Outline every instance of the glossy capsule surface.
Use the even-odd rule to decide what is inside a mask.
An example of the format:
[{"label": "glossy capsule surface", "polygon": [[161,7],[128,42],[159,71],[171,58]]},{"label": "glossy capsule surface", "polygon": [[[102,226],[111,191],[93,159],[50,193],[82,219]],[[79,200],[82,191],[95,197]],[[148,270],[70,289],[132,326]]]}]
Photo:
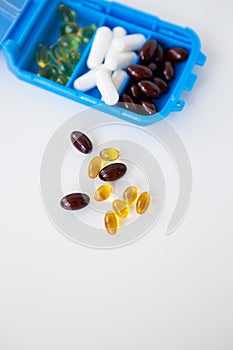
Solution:
[{"label": "glossy capsule surface", "polygon": [[127,205],[124,201],[118,200],[114,200],[112,204],[112,207],[114,212],[118,217],[123,219],[124,218],[128,216],[129,212],[128,206]]},{"label": "glossy capsule surface", "polygon": [[100,153],[100,157],[105,161],[113,161],[118,159],[120,155],[119,151],[117,149],[113,148],[107,148],[103,150]]},{"label": "glossy capsule surface", "polygon": [[127,168],[125,164],[121,163],[114,163],[105,167],[101,170],[99,174],[99,178],[103,181],[110,182],[115,181],[123,177],[127,171]]},{"label": "glossy capsule surface", "polygon": [[59,73],[67,77],[70,77],[71,76],[73,71],[73,67],[71,63],[61,60],[58,63],[58,69]]},{"label": "glossy capsule surface", "polygon": [[152,39],[152,40],[147,41],[142,47],[139,53],[140,58],[142,62],[150,62],[154,57],[156,52],[157,46],[157,41]]},{"label": "glossy capsule surface", "polygon": [[136,204],[136,210],[139,215],[140,215],[144,214],[147,210],[149,206],[150,202],[150,196],[148,192],[143,192],[139,197]]},{"label": "glossy capsule surface", "polygon": [[109,198],[112,192],[112,187],[110,185],[106,184],[107,185],[100,186],[96,191],[94,195],[94,199],[97,201],[103,201]]},{"label": "glossy capsule surface", "polygon": [[162,72],[164,77],[166,81],[172,81],[174,78],[175,73],[172,63],[169,61],[165,61],[163,64],[162,68]]},{"label": "glossy capsule surface", "polygon": [[157,109],[153,101],[143,100],[140,101],[142,108],[142,113],[144,112],[145,115],[153,115],[157,113]]},{"label": "glossy capsule surface", "polygon": [[107,231],[110,235],[115,235],[117,232],[118,224],[116,215],[112,212],[108,211],[105,215],[104,221],[105,227]]},{"label": "glossy capsule surface", "polygon": [[57,77],[58,77],[58,73],[57,68],[55,65],[49,65],[47,66],[42,69],[38,71],[37,75],[48,79],[51,80],[56,81]]},{"label": "glossy capsule surface", "polygon": [[159,62],[158,63],[163,61],[164,57],[164,51],[161,45],[159,44],[158,44],[155,54],[155,62]]},{"label": "glossy capsule surface", "polygon": [[152,82],[150,81],[143,80],[138,83],[138,86],[141,97],[143,97],[147,99],[156,99],[160,97],[160,88]]},{"label": "glossy capsule surface", "polygon": [[82,45],[82,41],[81,37],[75,36],[66,35],[61,37],[60,37],[58,41],[61,46],[62,47],[67,50],[75,50],[79,48]]},{"label": "glossy capsule surface", "polygon": [[96,178],[98,176],[101,169],[101,166],[102,162],[100,158],[100,157],[97,156],[95,157],[90,161],[88,169],[88,176],[92,179]]},{"label": "glossy capsule surface", "polygon": [[78,31],[79,30],[78,26],[76,22],[66,22],[60,29],[60,33],[62,36],[69,35],[75,35]]},{"label": "glossy capsule surface", "polygon": [[62,208],[68,210],[78,210],[82,209],[88,205],[90,201],[90,199],[88,195],[81,193],[72,193],[74,194],[70,194],[61,199],[60,203]]},{"label": "glossy capsule surface", "polygon": [[132,205],[136,200],[138,195],[138,191],[137,187],[133,186],[128,187],[124,192],[123,195],[123,201],[128,205]]},{"label": "glossy capsule surface", "polygon": [[155,77],[153,80],[153,81],[160,89],[161,90],[165,93],[168,92],[169,88],[167,83],[163,80],[161,78]]},{"label": "glossy capsule surface", "polygon": [[77,15],[75,11],[67,6],[63,4],[60,4],[59,7],[59,13],[61,18],[63,22],[72,22],[76,20]]},{"label": "glossy capsule surface", "polygon": [[94,34],[97,28],[95,24],[91,24],[91,25],[86,26],[79,29],[78,31],[78,35],[81,37],[82,37],[84,43],[88,43]]},{"label": "glossy capsule surface", "polygon": [[81,152],[82,153],[87,154],[91,152],[93,148],[92,143],[88,137],[83,133],[79,131],[73,131],[71,135],[71,140],[75,148]]},{"label": "glossy capsule surface", "polygon": [[134,80],[138,81],[146,79],[149,79],[153,77],[153,73],[150,68],[147,67],[142,65],[137,64],[133,64],[127,68],[127,72],[130,77]]},{"label": "glossy capsule surface", "polygon": [[61,85],[65,86],[68,81],[68,78],[67,77],[63,75],[59,75],[56,80],[57,83]]},{"label": "glossy capsule surface", "polygon": [[46,46],[42,44],[41,44],[37,47],[36,52],[36,61],[39,67],[43,68],[49,65],[50,63],[50,59],[49,52]]},{"label": "glossy capsule surface", "polygon": [[65,50],[64,48],[57,44],[50,46],[50,55],[51,57],[56,63],[61,60],[68,61],[68,55]]},{"label": "glossy capsule surface", "polygon": [[74,50],[71,50],[69,54],[69,58],[68,56],[69,61],[72,65],[74,67],[77,65],[81,58],[81,54],[78,52]]},{"label": "glossy capsule surface", "polygon": [[185,61],[188,57],[188,51],[180,47],[174,47],[167,50],[166,55],[167,59],[174,62],[181,62]]},{"label": "glossy capsule surface", "polygon": [[137,111],[137,107],[130,95],[127,94],[125,93],[121,95],[120,101],[120,105],[124,108],[130,111],[135,112]]}]

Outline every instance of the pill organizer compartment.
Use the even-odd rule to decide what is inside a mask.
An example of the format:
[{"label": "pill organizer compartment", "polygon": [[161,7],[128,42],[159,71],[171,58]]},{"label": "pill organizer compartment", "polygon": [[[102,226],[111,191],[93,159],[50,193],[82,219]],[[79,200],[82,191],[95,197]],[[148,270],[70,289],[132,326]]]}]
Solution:
[{"label": "pill organizer compartment", "polygon": [[[9,67],[19,78],[56,93],[107,113],[142,126],[151,124],[165,117],[172,111],[182,111],[185,102],[179,99],[183,90],[192,90],[197,77],[192,71],[196,64],[201,65],[205,64],[205,56],[200,50],[200,41],[198,37],[192,30],[174,25],[160,20],[156,17],[114,2],[99,0],[69,0],[65,1],[33,0],[0,0],[0,19],[3,24],[0,29],[0,42]],[[142,116],[124,109],[117,106],[108,106],[102,102],[100,94],[96,88],[84,93],[73,89],[74,80],[88,71],[86,63],[91,47],[93,39],[81,49],[82,57],[65,87],[35,74],[39,69],[35,61],[35,49],[41,43],[49,46],[57,42],[59,36],[59,28],[62,24],[59,16],[58,7],[62,2],[76,11],[78,15],[77,21],[80,27],[94,23],[99,27],[104,25],[110,27],[121,26],[125,28],[129,34],[144,34],[148,40],[152,38],[159,41],[164,48],[179,46],[188,50],[189,54],[188,60],[176,65],[176,75],[174,81],[169,84],[170,88],[169,92],[155,102],[160,112],[151,116]],[[124,91],[130,79],[126,79],[120,93]]]}]

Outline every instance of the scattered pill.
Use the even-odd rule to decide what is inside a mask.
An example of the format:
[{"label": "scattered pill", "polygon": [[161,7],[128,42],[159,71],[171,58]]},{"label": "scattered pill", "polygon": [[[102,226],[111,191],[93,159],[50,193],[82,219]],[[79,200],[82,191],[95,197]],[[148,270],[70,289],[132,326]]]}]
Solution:
[{"label": "scattered pill", "polygon": [[88,176],[92,179],[96,178],[98,176],[101,169],[102,162],[100,158],[100,157],[97,156],[95,157],[90,161],[88,169]]},{"label": "scattered pill", "polygon": [[128,187],[126,190],[125,190],[123,194],[123,198],[124,202],[128,205],[132,205],[136,200],[138,195],[138,191],[137,187],[133,186]]},{"label": "scattered pill", "polygon": [[72,65],[74,68],[77,65],[80,60],[81,56],[81,55],[78,51],[72,50],[71,50],[68,57],[69,61]]},{"label": "scattered pill", "polygon": [[60,33],[62,36],[69,35],[73,35],[77,34],[78,30],[79,30],[78,26],[76,22],[66,22],[60,29]]},{"label": "scattered pill", "polygon": [[59,38],[58,42],[64,49],[69,50],[75,50],[82,46],[82,41],[81,37],[77,36],[74,36],[66,35]]},{"label": "scattered pill", "polygon": [[128,216],[129,211],[128,207],[125,202],[124,202],[120,200],[114,200],[113,204],[112,202],[112,207],[114,212],[118,217],[123,219],[124,218]]},{"label": "scattered pill", "polygon": [[51,64],[38,71],[37,75],[48,79],[51,80],[56,81],[56,80],[58,76],[58,71],[56,66]]},{"label": "scattered pill", "polygon": [[92,69],[100,65],[101,65],[110,46],[112,39],[112,32],[110,28],[104,26],[97,29],[94,40],[93,41],[90,53],[87,61],[87,65],[89,69]]},{"label": "scattered pill", "polygon": [[74,194],[70,194],[61,199],[60,203],[62,208],[68,210],[79,210],[84,208],[89,204],[90,200],[89,196],[85,194],[81,193],[72,193]]},{"label": "scattered pill", "polygon": [[112,192],[112,187],[110,185],[106,184],[107,185],[100,186],[96,191],[94,195],[95,200],[98,201],[103,201],[107,200],[110,196]]},{"label": "scattered pill", "polygon": [[105,215],[104,221],[105,227],[107,231],[110,235],[115,235],[117,232],[118,224],[116,216],[114,213],[109,211]]},{"label": "scattered pill", "polygon": [[57,44],[50,46],[50,53],[51,57],[56,63],[61,60],[68,61],[68,54],[67,54],[65,49],[59,45]]},{"label": "scattered pill", "polygon": [[130,65],[135,61],[137,57],[136,53],[132,52],[124,52],[116,54],[113,56],[107,56],[107,57],[104,64],[108,70],[113,71],[126,68]]},{"label": "scattered pill", "polygon": [[58,63],[58,69],[59,73],[65,75],[63,76],[69,77],[71,76],[73,71],[73,67],[71,63],[61,60]]},{"label": "scattered pill", "polygon": [[127,68],[127,72],[130,77],[134,80],[137,81],[147,79],[151,79],[153,76],[153,72],[148,67],[141,65],[137,64],[133,64]]},{"label": "scattered pill", "polygon": [[158,99],[160,96],[160,88],[152,82],[151,81],[143,80],[139,82],[137,86],[138,86],[140,94],[145,98],[148,99]]},{"label": "scattered pill", "polygon": [[171,61],[176,62],[182,62],[186,60],[188,56],[188,54],[187,50],[184,49],[179,47],[174,47],[169,49],[168,49],[166,53],[166,58]]},{"label": "scattered pill", "polygon": [[101,170],[99,174],[99,178],[103,181],[110,182],[118,180],[124,176],[127,171],[127,168],[125,164],[121,163],[114,163],[109,165],[108,165]]},{"label": "scattered pill", "polygon": [[68,80],[68,78],[67,77],[63,75],[59,75],[56,80],[57,83],[61,85],[65,85],[64,86],[67,84]]},{"label": "scattered pill", "polygon": [[142,47],[140,50],[139,55],[142,62],[150,62],[154,57],[156,52],[157,46],[157,41],[152,39],[152,40],[147,41]]},{"label": "scattered pill", "polygon": [[153,80],[153,81],[164,93],[168,92],[169,88],[167,83],[163,80],[157,77],[156,76]]},{"label": "scattered pill", "polygon": [[117,149],[113,148],[107,148],[103,150],[100,153],[100,157],[105,161],[113,161],[118,159],[120,155],[119,151]]},{"label": "scattered pill", "polygon": [[112,80],[118,92],[120,91],[124,83],[127,78],[127,73],[123,70],[117,70],[113,73],[112,78]]},{"label": "scattered pill", "polygon": [[163,64],[162,70],[164,78],[167,80],[165,81],[169,81],[173,80],[174,76],[174,69],[171,62],[169,61],[165,61]]},{"label": "scattered pill", "polygon": [[39,67],[43,68],[49,65],[50,63],[50,59],[49,52],[46,46],[42,44],[41,44],[37,47],[36,52],[36,61]]},{"label": "scattered pill", "polygon": [[77,78],[74,82],[74,88],[80,91],[82,91],[84,92],[89,90],[95,87],[96,85],[95,75],[95,71],[94,69],[87,72],[87,73]]},{"label": "scattered pill", "polygon": [[67,6],[63,4],[60,4],[59,6],[59,10],[60,16],[63,22],[74,22],[76,19],[76,12]]},{"label": "scattered pill", "polygon": [[91,25],[86,26],[79,29],[78,31],[78,35],[81,37],[82,37],[84,43],[88,43],[94,34],[97,28],[95,24],[91,24]]},{"label": "scattered pill", "polygon": [[104,101],[107,105],[116,105],[119,100],[119,95],[117,90],[109,74],[109,71],[103,66],[100,67],[100,68],[95,71],[95,78],[97,87],[100,92],[102,97]]},{"label": "scattered pill", "polygon": [[144,214],[147,210],[149,206],[150,202],[150,196],[148,192],[145,192],[141,194],[138,199],[136,205],[136,210],[139,215],[140,215]]},{"label": "scattered pill", "polygon": [[71,135],[71,140],[75,148],[81,152],[82,153],[87,154],[91,152],[93,147],[91,142],[89,138],[86,135],[79,131],[73,131]]},{"label": "scattered pill", "polygon": [[114,40],[114,46],[115,50],[119,52],[128,51],[135,51],[139,50],[146,41],[146,39],[144,35],[140,34],[130,34],[132,35],[127,35],[121,38],[118,38]]}]

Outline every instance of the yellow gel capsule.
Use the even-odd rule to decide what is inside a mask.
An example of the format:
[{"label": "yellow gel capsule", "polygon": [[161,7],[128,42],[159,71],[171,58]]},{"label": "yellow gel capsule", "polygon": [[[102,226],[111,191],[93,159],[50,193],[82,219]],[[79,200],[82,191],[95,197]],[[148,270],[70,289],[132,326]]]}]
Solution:
[{"label": "yellow gel capsule", "polygon": [[75,35],[78,31],[79,30],[78,26],[76,22],[66,22],[60,29],[60,33],[62,36],[67,35]]},{"label": "yellow gel capsule", "polygon": [[94,195],[95,200],[98,201],[103,201],[109,198],[112,192],[112,187],[110,185],[106,184],[107,185],[100,186],[96,191]]},{"label": "yellow gel capsule", "polygon": [[50,59],[49,52],[46,46],[42,44],[41,44],[37,47],[36,52],[36,61],[39,67],[43,68],[49,65],[50,63]]},{"label": "yellow gel capsule", "polygon": [[75,36],[74,36],[67,35],[60,37],[58,41],[59,45],[62,45],[60,46],[64,48],[62,49],[71,50],[75,50],[79,48],[82,44],[82,38]]},{"label": "yellow gel capsule", "polygon": [[67,54],[65,49],[61,46],[57,44],[50,46],[50,54],[52,59],[57,63],[61,60],[66,61],[68,61],[68,54]]},{"label": "yellow gel capsule", "polygon": [[105,161],[113,161],[118,159],[120,155],[118,150],[113,148],[109,148],[102,150],[100,153],[100,157]]},{"label": "yellow gel capsule", "polygon": [[54,65],[49,65],[47,66],[42,69],[38,71],[37,75],[48,79],[51,80],[56,81],[58,74],[57,67]]},{"label": "yellow gel capsule", "polygon": [[128,187],[124,192],[123,195],[123,199],[125,203],[129,205],[133,204],[136,200],[138,195],[138,192],[137,187],[133,186]]},{"label": "yellow gel capsule", "polygon": [[149,206],[150,202],[150,196],[148,192],[145,192],[141,194],[138,199],[136,205],[136,209],[137,213],[141,215],[144,214],[147,210]]},{"label": "yellow gel capsule", "polygon": [[113,210],[118,217],[123,218],[127,217],[129,212],[128,207],[123,201],[119,200],[115,200],[112,205],[113,209]]},{"label": "yellow gel capsule", "polygon": [[98,157],[94,157],[89,164],[88,171],[88,176],[93,179],[97,177],[100,171],[102,162],[101,161],[100,157],[96,156]]},{"label": "yellow gel capsule", "polygon": [[60,16],[63,22],[72,22],[76,20],[77,15],[75,11],[67,6],[63,4],[60,4],[59,6],[59,10]]},{"label": "yellow gel capsule", "polygon": [[110,235],[115,235],[117,232],[118,224],[116,216],[114,213],[109,211],[105,215],[104,221],[105,227],[107,231]]},{"label": "yellow gel capsule", "polygon": [[56,80],[57,83],[61,85],[64,85],[65,86],[68,81],[68,78],[63,75],[59,75]]},{"label": "yellow gel capsule", "polygon": [[86,26],[79,29],[78,34],[78,35],[82,37],[84,43],[88,43],[94,34],[97,28],[95,24],[91,24],[91,25]]}]

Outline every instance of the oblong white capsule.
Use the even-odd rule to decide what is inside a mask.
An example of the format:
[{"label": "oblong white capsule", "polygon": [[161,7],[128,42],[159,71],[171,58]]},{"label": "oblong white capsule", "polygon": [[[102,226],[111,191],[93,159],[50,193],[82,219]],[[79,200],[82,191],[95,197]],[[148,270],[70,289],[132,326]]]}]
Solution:
[{"label": "oblong white capsule", "polygon": [[75,89],[83,92],[87,91],[95,87],[96,86],[95,73],[95,69],[92,69],[85,74],[79,77],[74,81],[74,85],[73,85]]},{"label": "oblong white capsule", "polygon": [[114,47],[114,40],[118,38],[121,38],[127,35],[127,33],[125,29],[122,27],[118,26],[114,28],[113,29],[112,34],[113,32],[112,40],[111,44],[107,52],[106,57],[106,58],[111,56],[115,55],[116,51]]},{"label": "oblong white capsule", "polygon": [[126,68],[130,65],[136,60],[137,56],[138,55],[134,52],[123,52],[121,53],[116,54],[113,56],[107,56],[104,65],[105,63],[106,68],[112,71],[113,71]]},{"label": "oblong white capsule", "polygon": [[124,83],[128,76],[126,72],[127,71],[121,70],[117,70],[113,73],[112,78],[112,80],[118,92],[120,91],[123,84]]},{"label": "oblong white capsule", "polygon": [[92,69],[102,64],[102,63],[111,44],[113,35],[111,29],[105,26],[103,26],[98,29],[95,36],[91,49],[87,62],[87,64],[88,68]]},{"label": "oblong white capsule", "polygon": [[127,35],[121,38],[116,38],[114,41],[114,48],[117,52],[130,51],[136,51],[140,49],[144,45],[146,41],[146,37],[142,34],[134,34],[130,35]]},{"label": "oblong white capsule", "polygon": [[95,71],[96,85],[102,96],[102,99],[106,104],[111,105],[115,105],[119,100],[119,95],[117,90],[112,80],[108,70],[103,66],[101,66]]}]

